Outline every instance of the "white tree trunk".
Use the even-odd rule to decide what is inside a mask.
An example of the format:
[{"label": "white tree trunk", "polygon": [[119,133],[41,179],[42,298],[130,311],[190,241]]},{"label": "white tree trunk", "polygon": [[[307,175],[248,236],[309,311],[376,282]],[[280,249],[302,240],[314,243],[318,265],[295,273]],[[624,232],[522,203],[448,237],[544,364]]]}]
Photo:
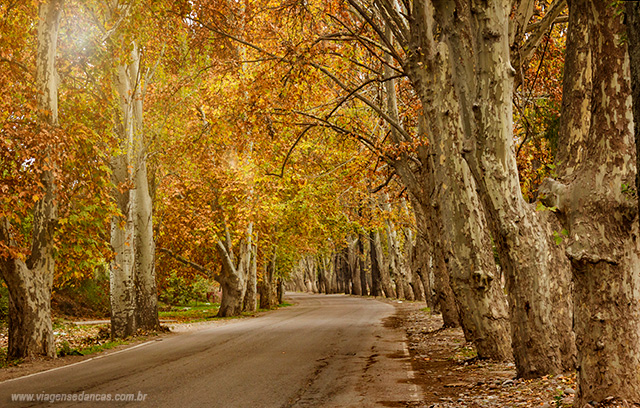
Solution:
[{"label": "white tree trunk", "polygon": [[257,245],[252,245],[250,256],[249,266],[247,278],[247,283],[245,293],[245,297],[243,303],[243,311],[248,312],[255,312],[257,309],[257,256],[258,252],[257,249]]},{"label": "white tree trunk", "polygon": [[118,125],[118,131],[120,138],[120,154],[112,158],[111,163],[115,188],[113,194],[122,216],[113,218],[111,229],[111,244],[115,253],[110,270],[112,337],[126,337],[134,334],[140,328],[151,330],[159,328],[157,305],[157,291],[155,279],[155,244],[153,236],[152,203],[149,191],[146,161],[146,148],[144,143],[142,79],[140,69],[140,51],[136,43],[133,43],[129,61],[118,65],[115,80],[115,89],[118,96],[121,116]]},{"label": "white tree trunk", "polygon": [[222,297],[218,315],[220,317],[240,316],[242,312],[248,276],[251,266],[253,224],[250,224],[247,229],[246,235],[240,243],[239,250],[238,259],[235,258],[229,233],[225,224],[226,237],[225,241],[218,240],[217,245],[217,249],[222,261],[222,272],[214,278],[220,283],[222,290]]}]

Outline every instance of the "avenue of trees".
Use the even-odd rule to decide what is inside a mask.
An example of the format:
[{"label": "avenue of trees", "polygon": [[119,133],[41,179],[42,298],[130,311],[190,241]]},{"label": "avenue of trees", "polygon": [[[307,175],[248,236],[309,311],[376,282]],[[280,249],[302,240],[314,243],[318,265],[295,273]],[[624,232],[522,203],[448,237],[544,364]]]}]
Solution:
[{"label": "avenue of trees", "polygon": [[214,278],[223,292],[218,316],[233,316],[278,304],[285,289],[421,300],[442,313],[445,326],[460,326],[482,359],[514,360],[519,377],[532,378],[578,370],[577,408],[612,397],[640,405],[640,264],[636,135],[640,112],[640,9],[637,2],[589,0],[307,0],[278,1],[25,0],[0,3],[0,274],[9,293],[9,358],[55,357],[50,300],[54,290],[108,269],[113,338],[159,328],[158,299],[171,276]]}]

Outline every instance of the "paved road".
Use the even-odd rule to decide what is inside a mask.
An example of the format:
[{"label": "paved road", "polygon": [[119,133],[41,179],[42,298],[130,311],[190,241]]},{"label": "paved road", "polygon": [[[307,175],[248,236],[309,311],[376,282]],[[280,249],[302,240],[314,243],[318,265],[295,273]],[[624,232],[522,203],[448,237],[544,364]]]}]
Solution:
[{"label": "paved road", "polygon": [[[402,331],[384,326],[384,319],[394,314],[393,306],[376,300],[334,295],[293,294],[289,296],[296,306],[284,308],[261,317],[238,320],[193,332],[171,336],[114,354],[58,369],[0,383],[0,406],[13,407],[43,405],[39,403],[12,402],[12,394],[34,393],[34,398],[44,398],[52,394],[75,394],[87,397],[112,398],[110,403],[77,403],[59,402],[46,405],[58,407],[73,406],[224,407],[400,407],[418,399],[417,388],[409,382],[409,364]],[[127,397],[121,394],[144,398],[144,402],[124,402],[113,400]]]}]

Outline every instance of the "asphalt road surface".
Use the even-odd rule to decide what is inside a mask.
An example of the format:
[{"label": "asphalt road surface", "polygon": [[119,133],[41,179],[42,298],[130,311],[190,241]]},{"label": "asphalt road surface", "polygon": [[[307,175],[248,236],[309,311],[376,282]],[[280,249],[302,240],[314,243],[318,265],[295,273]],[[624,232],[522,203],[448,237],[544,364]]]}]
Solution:
[{"label": "asphalt road surface", "polygon": [[[384,321],[394,314],[394,306],[371,299],[334,295],[289,294],[288,298],[295,304],[260,317],[235,320],[223,325],[213,325],[194,332],[174,335],[101,357],[56,369],[0,383],[0,407],[40,406],[45,405],[56,407],[72,406],[223,407],[402,407],[419,400],[419,389],[412,384],[409,360],[402,331],[391,327]],[[12,399],[29,398],[31,393],[35,402],[17,402]],[[54,403],[37,401],[47,399],[59,399]]]}]

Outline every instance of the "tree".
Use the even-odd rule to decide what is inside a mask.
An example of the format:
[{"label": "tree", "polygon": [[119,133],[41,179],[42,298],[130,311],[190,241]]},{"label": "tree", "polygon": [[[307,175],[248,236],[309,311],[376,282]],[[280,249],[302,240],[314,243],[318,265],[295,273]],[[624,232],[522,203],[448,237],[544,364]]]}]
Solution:
[{"label": "tree", "polygon": [[581,406],[591,401],[602,402],[609,396],[635,404],[640,403],[640,383],[637,374],[640,369],[640,316],[638,288],[640,284],[640,269],[637,216],[638,208],[633,187],[636,170],[630,74],[622,19],[616,5],[598,1],[572,0],[569,4],[569,26],[563,94],[562,119],[557,162],[559,179],[547,179],[540,190],[546,195],[545,205],[556,207],[564,228],[560,237],[567,242],[565,253],[571,263],[574,281],[574,324],[578,353],[578,393],[576,405]]},{"label": "tree", "polygon": [[[115,253],[110,265],[111,329],[112,337],[125,337],[133,335],[139,329],[156,330],[159,326],[155,272],[155,243],[153,235],[152,202],[149,190],[147,166],[148,147],[143,119],[145,92],[154,70],[143,72],[141,51],[137,39],[116,32],[111,40],[115,63],[113,84],[119,108],[115,125],[119,146],[111,161],[114,188],[113,195],[121,214],[111,221],[111,244]],[[131,12],[131,5],[113,1],[108,3],[106,21],[114,25],[116,31],[123,28],[119,26]],[[119,57],[117,47],[124,42],[125,56]]]},{"label": "tree", "polygon": [[[574,346],[571,324],[571,305],[569,293],[569,266],[560,249],[553,240],[554,219],[547,213],[536,213],[535,209],[524,202],[520,189],[513,146],[512,123],[512,98],[514,71],[508,63],[510,59],[509,24],[527,25],[528,19],[509,19],[512,3],[502,0],[486,2],[452,2],[414,3],[410,9],[398,10],[392,2],[381,1],[383,20],[390,26],[401,51],[388,41],[384,43],[403,67],[422,103],[425,127],[436,149],[436,157],[450,181],[447,186],[457,186],[460,195],[453,202],[468,205],[470,225],[457,231],[468,231],[468,241],[452,240],[455,245],[486,241],[486,230],[479,218],[482,207],[486,210],[487,225],[496,244],[507,281],[510,310],[512,343],[518,374],[527,378],[567,370],[573,366]],[[383,29],[355,0],[350,2],[383,39]],[[443,220],[451,219],[451,212],[445,208]],[[476,189],[478,193],[478,202],[473,197]],[[441,205],[449,203],[445,200],[440,200]],[[474,201],[482,205],[469,205]]]},{"label": "tree", "polygon": [[[633,112],[635,124],[640,123],[640,28],[640,2],[627,1],[625,11],[627,32],[628,50],[630,61],[631,82],[632,90]],[[636,169],[640,168],[640,126],[634,126],[634,135],[636,143]],[[640,177],[637,173],[635,184],[636,188],[636,192],[640,192]],[[638,194],[638,201],[640,207],[640,194]]]},{"label": "tree", "polygon": [[63,0],[52,0],[39,4],[37,26],[36,83],[38,118],[38,136],[48,138],[50,145],[46,147],[39,181],[40,187],[32,197],[35,202],[32,215],[31,226],[30,251],[26,258],[15,249],[14,230],[7,215],[0,217],[0,241],[3,251],[0,261],[0,270],[9,290],[10,297],[9,308],[9,339],[8,358],[26,358],[38,356],[56,357],[53,335],[50,302],[54,271],[54,233],[57,220],[56,163],[52,146],[58,126],[58,78],[55,66],[60,19],[63,4]]}]

